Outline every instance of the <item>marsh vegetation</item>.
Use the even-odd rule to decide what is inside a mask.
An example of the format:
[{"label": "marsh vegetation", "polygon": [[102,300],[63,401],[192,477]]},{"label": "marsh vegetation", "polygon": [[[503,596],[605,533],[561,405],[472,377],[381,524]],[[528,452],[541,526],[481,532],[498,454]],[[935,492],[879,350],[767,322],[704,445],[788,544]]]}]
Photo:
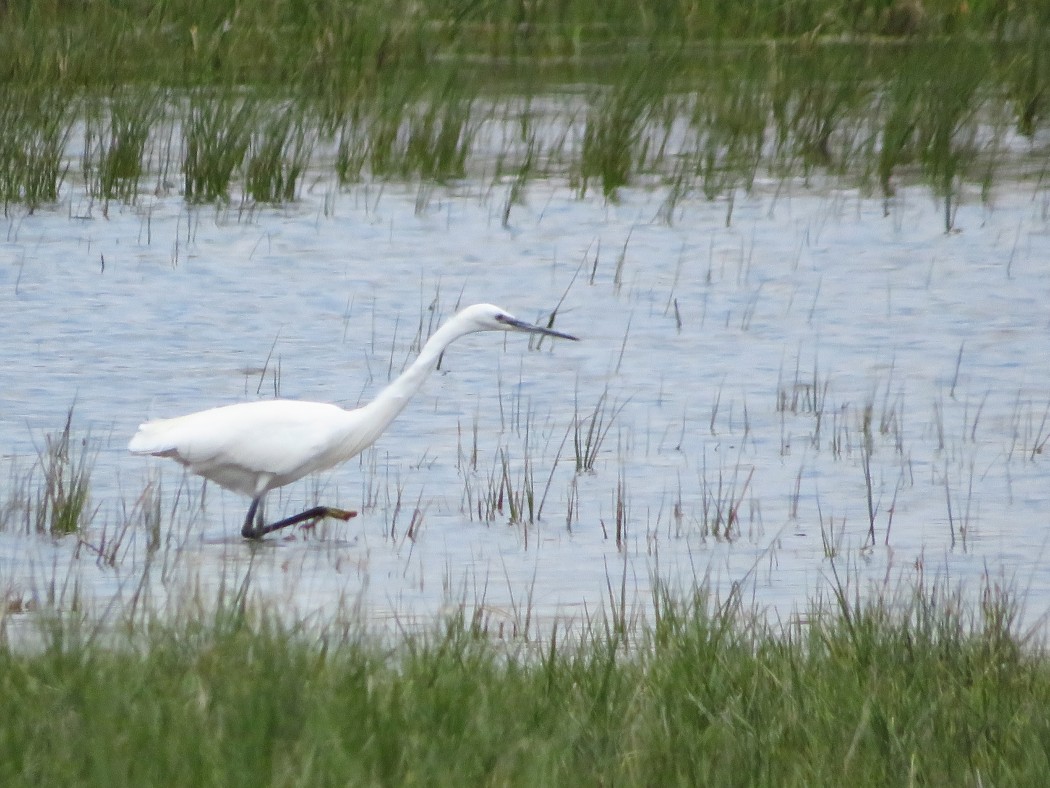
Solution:
[{"label": "marsh vegetation", "polygon": [[961,184],[991,185],[999,175],[1042,177],[1045,169],[1048,108],[1047,22],[1042,4],[871,2],[844,5],[813,3],[757,3],[738,9],[688,4],[646,7],[629,4],[479,4],[456,8],[434,3],[302,6],[267,2],[220,4],[11,3],[5,6],[0,46],[8,55],[0,73],[0,195],[6,204],[44,205],[57,201],[64,183],[83,179],[95,200],[129,202],[144,193],[175,192],[196,203],[228,199],[285,203],[301,194],[309,167],[343,185],[363,180],[512,181],[523,187],[536,178],[565,178],[581,195],[593,189],[610,198],[628,183],[672,185],[671,203],[693,193],[711,199],[751,185],[755,177],[830,179],[890,196],[900,182],[925,182],[940,196],[949,228]]},{"label": "marsh vegetation", "polygon": [[[312,3],[66,2],[0,3],[0,184],[11,264],[0,269],[6,408],[0,420],[0,569],[1,779],[2,783],[399,783],[1040,784],[1050,769],[1044,525],[1050,379],[1036,348],[1045,343],[1050,8],[1047,4],[892,0],[729,3]],[[125,440],[139,420],[250,397],[301,396],[354,405],[398,371],[464,298],[538,310],[585,339],[577,350],[508,344],[501,355],[452,352],[414,414],[343,474],[311,481],[272,502],[277,512],[323,493],[362,511],[353,528],[327,525],[251,549],[225,538],[242,505],[195,481],[128,462]]]},{"label": "marsh vegetation", "polygon": [[1036,784],[1046,775],[1050,723],[1042,700],[1050,689],[1050,668],[1015,625],[1017,599],[1004,589],[988,588],[976,610],[944,584],[931,584],[861,604],[844,593],[812,608],[805,620],[769,627],[732,598],[719,601],[699,592],[690,600],[657,599],[657,617],[645,627],[626,632],[599,620],[552,628],[544,643],[508,642],[462,614],[386,644],[362,635],[353,623],[305,622],[292,627],[245,607],[235,588],[214,614],[188,607],[176,618],[139,632],[104,635],[84,624],[53,623],[38,649],[0,648],[0,710],[7,721],[0,770],[5,785],[77,784],[401,784],[418,781],[443,785],[564,783],[782,785],[990,782]]}]

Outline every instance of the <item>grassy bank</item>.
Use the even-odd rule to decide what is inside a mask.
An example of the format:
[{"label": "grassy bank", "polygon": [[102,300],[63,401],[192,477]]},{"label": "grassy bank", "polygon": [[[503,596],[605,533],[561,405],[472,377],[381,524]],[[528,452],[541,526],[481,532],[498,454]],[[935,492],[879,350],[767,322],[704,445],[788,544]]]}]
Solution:
[{"label": "grassy bank", "polygon": [[755,177],[829,176],[890,196],[898,179],[924,179],[945,201],[947,216],[963,183],[991,185],[1000,174],[1044,176],[1043,132],[1050,114],[1050,7],[1045,3],[864,2],[845,5],[814,1],[805,3],[709,4],[473,4],[456,8],[442,4],[240,3],[232,12],[227,4],[8,3],[0,13],[0,164],[0,200],[34,207],[55,202],[68,182],[83,182],[91,199],[132,203],[141,194],[176,191],[195,203],[231,199],[281,203],[297,198],[309,167],[344,184],[363,179],[511,181],[515,200],[531,178],[563,177],[581,194],[596,190],[613,197],[624,184],[658,182],[672,187],[672,202],[693,193],[710,198],[751,185]]},{"label": "grassy bank", "polygon": [[392,643],[370,638],[353,626],[284,625],[232,603],[217,614],[190,613],[178,621],[97,639],[82,625],[45,628],[45,647],[30,651],[9,644],[0,650],[0,777],[5,785],[221,784],[226,785],[405,784],[713,784],[726,785],[1039,784],[1050,770],[1050,666],[1045,651],[1023,640],[1016,623],[1016,599],[991,588],[972,606],[942,586],[913,588],[864,604],[846,599],[814,606],[804,621],[770,627],[732,603],[717,605],[701,594],[689,601],[660,598],[654,622],[629,633],[595,623],[574,632],[555,627],[544,644],[500,641],[458,617]]}]

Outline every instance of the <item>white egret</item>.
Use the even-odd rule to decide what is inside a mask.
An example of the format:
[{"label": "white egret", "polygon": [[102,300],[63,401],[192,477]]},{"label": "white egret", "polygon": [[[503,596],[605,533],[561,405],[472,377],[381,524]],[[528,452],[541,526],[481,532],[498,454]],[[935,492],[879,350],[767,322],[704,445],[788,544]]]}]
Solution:
[{"label": "white egret", "polygon": [[251,540],[296,523],[327,517],[348,520],[357,513],[321,505],[267,525],[263,513],[263,499],[269,491],[351,459],[375,442],[401,411],[436,366],[443,351],[455,340],[470,333],[486,331],[517,331],[575,340],[574,336],[525,322],[488,303],[467,307],[445,323],[428,339],[416,360],[369,403],[352,411],[329,403],[289,400],[254,401],[214,408],[179,417],[145,422],[139,426],[128,447],[131,453],[173,458],[192,472],[252,499],[240,533]]}]

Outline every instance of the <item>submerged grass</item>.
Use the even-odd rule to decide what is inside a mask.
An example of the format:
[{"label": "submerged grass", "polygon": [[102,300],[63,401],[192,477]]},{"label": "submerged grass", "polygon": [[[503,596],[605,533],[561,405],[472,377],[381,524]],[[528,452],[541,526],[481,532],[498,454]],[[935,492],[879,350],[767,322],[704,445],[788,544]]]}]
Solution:
[{"label": "submerged grass", "polygon": [[1044,649],[1019,631],[1017,597],[992,586],[972,605],[942,584],[907,588],[862,604],[841,588],[799,620],[773,627],[732,600],[719,604],[702,592],[683,600],[658,591],[655,620],[624,630],[594,622],[574,632],[554,624],[543,643],[496,639],[466,613],[392,642],[368,636],[356,626],[287,625],[234,601],[214,615],[193,615],[104,638],[59,621],[45,626],[42,648],[20,648],[9,639],[0,650],[0,713],[6,721],[0,741],[0,779],[5,784],[410,784],[713,784],[726,785],[1039,784],[1050,769],[1050,662]]}]

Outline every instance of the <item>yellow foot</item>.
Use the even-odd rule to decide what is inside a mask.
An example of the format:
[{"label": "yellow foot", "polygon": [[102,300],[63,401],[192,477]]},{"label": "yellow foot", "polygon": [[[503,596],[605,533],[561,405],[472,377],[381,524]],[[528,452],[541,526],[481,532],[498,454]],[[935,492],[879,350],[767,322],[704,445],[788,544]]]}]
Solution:
[{"label": "yellow foot", "polygon": [[356,516],[358,512],[332,508],[327,508],[325,516],[346,521]]}]

